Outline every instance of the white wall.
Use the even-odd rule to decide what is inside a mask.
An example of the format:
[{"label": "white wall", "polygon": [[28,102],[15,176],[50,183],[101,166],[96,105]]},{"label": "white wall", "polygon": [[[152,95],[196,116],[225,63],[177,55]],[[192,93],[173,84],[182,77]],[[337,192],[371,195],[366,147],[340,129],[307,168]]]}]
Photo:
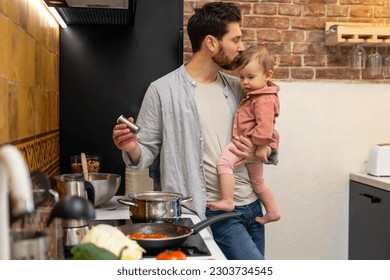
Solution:
[{"label": "white wall", "polygon": [[325,83],[321,82],[277,82],[281,87],[281,113],[276,125],[281,135],[280,152],[280,163],[276,166],[266,166],[265,177],[269,186],[274,192],[282,217],[280,221],[266,225],[266,259],[295,259],[299,260],[310,259],[348,259],[348,219],[349,173],[362,171],[363,163],[367,158],[371,146],[377,143],[390,143],[390,84]]}]

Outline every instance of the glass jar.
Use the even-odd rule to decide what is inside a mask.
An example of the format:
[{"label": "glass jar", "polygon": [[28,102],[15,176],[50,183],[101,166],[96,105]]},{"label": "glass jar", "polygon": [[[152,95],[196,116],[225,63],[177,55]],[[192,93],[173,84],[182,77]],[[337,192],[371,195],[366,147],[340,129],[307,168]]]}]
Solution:
[{"label": "glass jar", "polygon": [[[100,169],[101,161],[99,156],[93,155],[86,155],[87,167],[88,172],[94,173],[98,173]],[[71,156],[71,168],[73,173],[83,173],[81,161],[81,156],[79,155],[73,155],[75,156]]]}]

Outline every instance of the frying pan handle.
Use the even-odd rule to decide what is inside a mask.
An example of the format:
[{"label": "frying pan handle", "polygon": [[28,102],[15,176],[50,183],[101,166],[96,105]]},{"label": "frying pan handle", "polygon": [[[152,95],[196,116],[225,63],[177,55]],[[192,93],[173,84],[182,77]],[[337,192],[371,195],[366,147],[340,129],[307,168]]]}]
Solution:
[{"label": "frying pan handle", "polygon": [[117,199],[117,202],[123,205],[131,206],[136,207],[138,207],[138,204],[131,202],[128,200],[121,199]]},{"label": "frying pan handle", "polygon": [[241,213],[235,212],[227,212],[229,213],[225,213],[218,215],[212,217],[204,220],[196,224],[192,227],[193,229],[193,234],[197,234],[198,233],[202,230],[210,225],[222,220],[234,217],[238,217],[242,214]]}]

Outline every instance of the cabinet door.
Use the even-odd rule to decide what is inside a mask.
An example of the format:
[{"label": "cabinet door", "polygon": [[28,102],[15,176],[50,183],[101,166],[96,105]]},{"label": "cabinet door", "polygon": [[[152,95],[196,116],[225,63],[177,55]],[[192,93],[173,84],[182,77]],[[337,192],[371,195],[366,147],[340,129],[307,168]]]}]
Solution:
[{"label": "cabinet door", "polygon": [[350,181],[350,195],[349,218],[349,259],[375,260],[384,259],[390,260],[390,192],[353,181]]}]

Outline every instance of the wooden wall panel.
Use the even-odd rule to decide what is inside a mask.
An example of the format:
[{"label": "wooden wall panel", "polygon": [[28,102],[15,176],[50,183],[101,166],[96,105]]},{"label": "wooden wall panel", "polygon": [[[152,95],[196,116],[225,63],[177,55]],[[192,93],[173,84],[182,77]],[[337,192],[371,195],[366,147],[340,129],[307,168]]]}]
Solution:
[{"label": "wooden wall panel", "polygon": [[0,78],[0,115],[1,113],[0,122],[0,143],[2,143],[8,141],[9,137],[9,109],[8,88],[8,84],[7,80]]},{"label": "wooden wall panel", "polygon": [[26,158],[30,170],[41,169],[50,175],[59,174],[59,31],[59,27],[46,9],[41,6],[40,0],[0,0],[0,64],[6,67],[0,67],[0,144],[10,143],[18,147]]}]

